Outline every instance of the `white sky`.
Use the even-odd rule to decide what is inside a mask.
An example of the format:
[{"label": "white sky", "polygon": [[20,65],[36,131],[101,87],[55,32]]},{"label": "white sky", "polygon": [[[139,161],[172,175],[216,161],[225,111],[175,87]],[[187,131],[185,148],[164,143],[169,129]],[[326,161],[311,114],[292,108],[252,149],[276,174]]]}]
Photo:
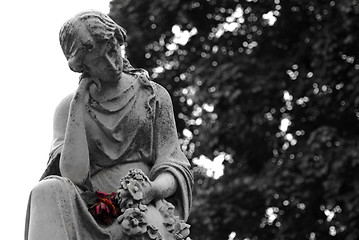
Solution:
[{"label": "white sky", "polygon": [[46,166],[52,137],[52,121],[54,109],[61,99],[77,88],[78,74],[72,73],[69,69],[65,58],[62,53],[58,39],[58,33],[63,23],[69,18],[81,11],[91,9],[99,10],[105,13],[109,12],[109,0],[66,0],[56,1],[34,0],[18,0],[16,1],[1,1],[0,6],[1,11],[0,18],[0,71],[0,102],[1,106],[0,121],[0,159],[1,163],[0,186],[0,227],[1,239],[24,239],[24,226],[26,209],[29,193],[36,184]]}]

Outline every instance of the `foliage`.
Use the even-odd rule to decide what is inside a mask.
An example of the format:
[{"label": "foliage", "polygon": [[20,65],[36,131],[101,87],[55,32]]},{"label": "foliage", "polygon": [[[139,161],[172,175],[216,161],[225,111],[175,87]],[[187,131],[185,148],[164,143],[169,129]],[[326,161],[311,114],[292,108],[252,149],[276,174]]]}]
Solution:
[{"label": "foliage", "polygon": [[126,51],[132,65],[146,68],[154,79],[166,87],[172,96],[183,149],[191,160],[203,155],[211,159],[223,157],[225,167],[223,176],[217,179],[207,177],[203,169],[194,164],[196,180],[195,199],[191,219],[193,239],[261,239],[359,239],[359,146],[359,91],[357,87],[359,80],[359,2],[355,0],[246,0],[175,0],[171,1],[157,0],[132,1],[128,0],[112,0],[110,15],[129,32]]}]

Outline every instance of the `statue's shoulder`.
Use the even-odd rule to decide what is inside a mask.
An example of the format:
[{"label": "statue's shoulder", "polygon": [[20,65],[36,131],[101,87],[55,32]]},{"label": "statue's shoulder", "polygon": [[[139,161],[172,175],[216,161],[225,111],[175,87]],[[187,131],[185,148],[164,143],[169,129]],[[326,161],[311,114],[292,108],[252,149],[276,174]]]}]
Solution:
[{"label": "statue's shoulder", "polygon": [[67,117],[71,102],[74,96],[74,93],[70,93],[72,94],[69,94],[64,98],[60,101],[55,110],[55,118],[67,118]]},{"label": "statue's shoulder", "polygon": [[170,95],[166,89],[165,87],[160,84],[149,79],[149,76],[145,73],[142,72],[137,75],[129,75],[125,76],[134,80],[130,80],[132,81],[136,81],[153,96],[155,96],[156,100],[160,102],[164,102],[165,104],[172,103]]},{"label": "statue's shoulder", "polygon": [[63,139],[65,133],[67,122],[69,111],[71,100],[73,99],[74,93],[68,95],[63,99],[60,102],[57,106],[55,110],[53,121],[53,128],[54,140]]},{"label": "statue's shoulder", "polygon": [[155,92],[156,95],[158,100],[163,101],[167,101],[165,102],[170,101],[171,103],[171,98],[169,93],[165,87],[160,84],[153,81],[151,81],[152,85],[154,86]]}]

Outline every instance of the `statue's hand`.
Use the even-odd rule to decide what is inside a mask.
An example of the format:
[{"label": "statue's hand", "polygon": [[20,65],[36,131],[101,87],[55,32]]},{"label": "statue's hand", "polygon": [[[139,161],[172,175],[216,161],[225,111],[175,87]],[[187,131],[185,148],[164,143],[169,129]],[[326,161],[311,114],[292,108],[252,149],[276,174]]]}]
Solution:
[{"label": "statue's hand", "polygon": [[170,182],[172,181],[172,175],[169,175],[171,179],[167,178],[168,175],[160,175],[160,178],[158,178],[153,181],[142,182],[141,184],[136,185],[140,193],[141,192],[142,192],[142,196],[141,203],[146,205],[155,200],[163,199],[169,196],[173,193],[174,190],[172,186],[167,186],[162,182],[166,181]]},{"label": "statue's hand", "polygon": [[89,100],[89,96],[90,88],[93,89],[100,89],[100,82],[98,78],[92,77],[88,77],[82,76],[81,75],[80,80],[78,87],[76,91],[75,100],[76,101],[80,103],[86,104]]},{"label": "statue's hand", "polygon": [[121,179],[121,184],[118,190],[118,196],[120,207],[124,210],[128,208],[132,207],[132,204],[137,204],[141,203],[147,205],[155,199],[156,194],[156,190],[154,187],[154,182],[149,179],[141,170],[137,169],[131,169],[125,177]]},{"label": "statue's hand", "polygon": [[127,188],[134,200],[140,201],[141,203],[146,205],[150,203],[154,198],[156,194],[155,190],[156,190],[153,186],[153,182],[149,180],[145,181],[139,181],[133,180],[128,183]]},{"label": "statue's hand", "polygon": [[152,181],[150,181],[143,184],[141,184],[140,187],[141,187],[140,191],[142,191],[143,195],[143,197],[141,201],[141,203],[146,205],[153,201],[155,199],[157,192]]}]

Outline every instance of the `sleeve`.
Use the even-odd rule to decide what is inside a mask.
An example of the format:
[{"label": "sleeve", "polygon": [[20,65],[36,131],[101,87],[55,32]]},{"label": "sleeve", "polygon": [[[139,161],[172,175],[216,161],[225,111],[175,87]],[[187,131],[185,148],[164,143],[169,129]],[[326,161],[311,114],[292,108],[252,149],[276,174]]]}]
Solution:
[{"label": "sleeve", "polygon": [[48,176],[52,175],[56,175],[61,176],[59,165],[60,156],[62,151],[67,122],[69,112],[69,108],[71,101],[73,97],[73,93],[64,98],[57,107],[55,111],[54,117],[53,132],[53,139],[49,156],[49,158],[46,169],[40,179],[41,180]]},{"label": "sleeve", "polygon": [[173,197],[175,205],[178,209],[181,216],[184,220],[187,220],[190,211],[192,200],[193,174],[190,170],[190,163],[180,148],[174,117],[171,99],[167,91],[160,85],[156,84],[157,92],[154,129],[154,145],[155,157],[154,164],[149,175],[151,180],[155,179],[160,173],[166,171],[171,173],[176,178],[177,182],[178,188]]}]

